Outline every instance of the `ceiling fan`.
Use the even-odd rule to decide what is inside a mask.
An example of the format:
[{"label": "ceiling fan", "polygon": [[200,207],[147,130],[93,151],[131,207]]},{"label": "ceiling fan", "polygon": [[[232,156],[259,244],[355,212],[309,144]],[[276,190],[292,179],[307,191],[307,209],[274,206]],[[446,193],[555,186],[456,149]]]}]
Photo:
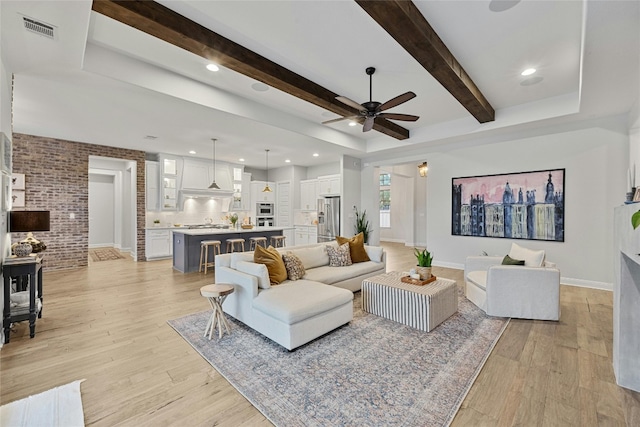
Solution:
[{"label": "ceiling fan", "polygon": [[364,120],[363,128],[363,132],[367,132],[372,129],[376,118],[382,118],[394,120],[409,121],[415,121],[419,119],[419,116],[395,113],[384,113],[384,111],[408,101],[416,97],[415,93],[410,91],[395,97],[383,103],[372,101],[372,76],[375,72],[375,67],[369,67],[365,70],[370,79],[370,101],[360,104],[346,97],[341,96],[337,96],[336,99],[344,104],[356,109],[359,111],[358,115],[338,118],[323,122],[323,124],[327,124],[343,120],[355,120],[359,121]]}]

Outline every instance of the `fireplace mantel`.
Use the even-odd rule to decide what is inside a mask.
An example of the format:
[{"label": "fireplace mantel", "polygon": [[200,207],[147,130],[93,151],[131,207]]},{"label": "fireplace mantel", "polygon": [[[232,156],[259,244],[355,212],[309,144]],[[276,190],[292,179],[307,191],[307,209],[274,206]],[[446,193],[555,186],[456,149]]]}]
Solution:
[{"label": "fireplace mantel", "polygon": [[613,320],[613,365],[617,383],[623,387],[640,392],[640,327],[640,228],[634,230],[631,224],[631,216],[640,209],[640,203],[636,203],[617,207],[614,214],[614,264],[615,268]]}]

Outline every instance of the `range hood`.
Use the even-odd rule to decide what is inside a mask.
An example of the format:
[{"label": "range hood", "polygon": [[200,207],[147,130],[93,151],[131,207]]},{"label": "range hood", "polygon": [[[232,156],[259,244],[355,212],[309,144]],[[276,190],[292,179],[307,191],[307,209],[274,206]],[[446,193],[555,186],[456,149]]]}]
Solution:
[{"label": "range hood", "polygon": [[216,189],[211,189],[205,188],[203,189],[183,189],[179,191],[179,195],[182,200],[186,198],[225,198],[231,198],[235,195],[233,190]]},{"label": "range hood", "polygon": [[192,159],[185,159],[182,174],[181,187],[179,191],[179,203],[183,203],[186,198],[212,198],[216,199],[231,198],[234,196],[233,186],[228,165],[219,165],[216,171],[216,175],[215,179],[222,188],[214,189],[208,188],[209,184],[213,180],[212,171],[209,164]]}]

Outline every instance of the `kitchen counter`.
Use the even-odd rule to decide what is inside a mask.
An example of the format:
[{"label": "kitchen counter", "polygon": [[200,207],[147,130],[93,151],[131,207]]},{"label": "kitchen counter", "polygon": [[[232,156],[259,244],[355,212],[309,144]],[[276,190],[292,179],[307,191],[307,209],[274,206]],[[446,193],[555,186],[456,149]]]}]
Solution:
[{"label": "kitchen counter", "polygon": [[[226,229],[206,228],[196,229],[178,228],[173,230],[173,268],[178,271],[185,273],[197,272],[199,270],[200,254],[200,243],[205,240],[221,240],[222,254],[226,248],[226,240],[230,239],[239,238],[245,239],[245,248],[249,249],[249,237],[265,237],[269,240],[271,236],[282,234],[283,230],[295,229],[289,226],[273,226],[271,227],[255,227],[252,229]],[[287,246],[292,246],[295,242],[287,242]]]},{"label": "kitchen counter", "polygon": [[233,234],[261,233],[270,232],[281,232],[288,229],[294,229],[294,227],[285,226],[258,227],[256,226],[251,229],[244,229],[240,228],[234,229],[203,228],[193,229],[180,229],[173,232],[176,233],[182,233],[186,235],[195,236],[210,235]]}]

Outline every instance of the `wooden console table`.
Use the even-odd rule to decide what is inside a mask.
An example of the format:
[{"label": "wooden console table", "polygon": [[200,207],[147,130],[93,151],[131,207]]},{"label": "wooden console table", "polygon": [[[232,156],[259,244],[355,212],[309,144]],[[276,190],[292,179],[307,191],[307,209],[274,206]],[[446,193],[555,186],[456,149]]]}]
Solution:
[{"label": "wooden console table", "polygon": [[[4,293],[3,322],[3,326],[5,338],[5,343],[10,343],[10,327],[12,323],[29,320],[30,334],[31,339],[35,336],[35,329],[36,317],[40,318],[42,315],[42,304],[43,300],[42,285],[42,255],[39,254],[35,256],[21,257],[11,257],[3,259]],[[11,307],[11,286],[14,278],[16,282],[17,291],[24,291],[27,286],[29,290],[29,306],[27,312],[26,307]]]}]

